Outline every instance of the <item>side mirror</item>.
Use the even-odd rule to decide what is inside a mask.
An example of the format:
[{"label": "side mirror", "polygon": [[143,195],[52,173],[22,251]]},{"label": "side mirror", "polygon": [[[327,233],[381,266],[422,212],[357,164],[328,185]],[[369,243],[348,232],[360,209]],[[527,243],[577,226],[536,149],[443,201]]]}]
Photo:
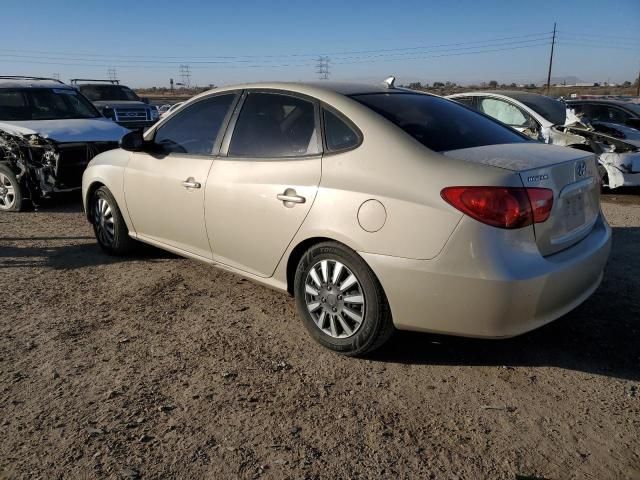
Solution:
[{"label": "side mirror", "polygon": [[144,146],[144,139],[141,130],[135,130],[130,132],[129,132],[122,137],[119,143],[120,148],[127,151],[135,152],[142,151]]}]

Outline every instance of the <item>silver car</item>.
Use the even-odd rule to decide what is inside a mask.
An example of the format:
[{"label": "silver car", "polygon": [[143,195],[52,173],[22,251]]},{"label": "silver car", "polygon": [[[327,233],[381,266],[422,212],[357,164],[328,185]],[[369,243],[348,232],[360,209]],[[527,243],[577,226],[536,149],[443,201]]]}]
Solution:
[{"label": "silver car", "polygon": [[599,285],[609,253],[611,232],[601,212],[595,156],[587,152],[537,143],[492,119],[445,98],[396,89],[391,81],[381,85],[266,83],[219,88],[193,98],[145,133],[133,132],[122,138],[121,149],[96,156],[84,174],[83,194],[88,220],[92,223],[100,246],[109,254],[126,254],[138,240],[216,266],[294,295],[300,317],[314,339],[326,347],[348,355],[362,355],[382,345],[396,329],[496,338],[518,335],[557,319],[587,299]]}]

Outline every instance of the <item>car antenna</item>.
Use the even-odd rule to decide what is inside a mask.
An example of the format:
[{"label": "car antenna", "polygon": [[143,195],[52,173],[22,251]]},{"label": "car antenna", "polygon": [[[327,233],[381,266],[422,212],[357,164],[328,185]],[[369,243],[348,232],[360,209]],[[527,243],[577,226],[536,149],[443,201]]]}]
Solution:
[{"label": "car antenna", "polygon": [[394,88],[395,78],[395,76],[390,76],[383,81],[387,88]]}]

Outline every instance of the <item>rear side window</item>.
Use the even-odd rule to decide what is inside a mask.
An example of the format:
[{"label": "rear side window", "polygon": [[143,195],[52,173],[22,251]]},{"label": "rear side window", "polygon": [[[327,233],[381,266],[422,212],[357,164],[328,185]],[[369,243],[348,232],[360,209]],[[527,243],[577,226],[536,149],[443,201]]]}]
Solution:
[{"label": "rear side window", "polygon": [[474,97],[456,97],[454,98],[450,99],[463,104],[469,107],[473,108],[475,103],[474,101]]},{"label": "rear side window", "polygon": [[273,158],[278,157],[295,157],[316,154],[320,153],[319,144],[319,138],[315,118],[315,108],[312,102],[292,96],[270,93],[249,93],[243,105],[232,136],[228,152],[230,156]]},{"label": "rear side window", "polygon": [[212,154],[216,139],[229,109],[234,100],[235,94],[215,96],[200,100],[177,113],[156,131],[154,142],[166,153],[178,153],[200,155],[208,155]]},{"label": "rear side window", "polygon": [[356,147],[359,143],[359,135],[344,121],[340,117],[328,110],[323,110],[325,137],[326,146],[329,151],[334,152],[348,149]]},{"label": "rear side window", "polygon": [[482,98],[480,102],[479,110],[488,115],[508,125],[515,127],[522,127],[527,126],[528,120],[523,112],[515,106],[502,100],[491,98]]},{"label": "rear side window", "polygon": [[390,93],[388,94],[374,94],[356,95],[351,98],[370,108],[386,118],[424,145],[435,151],[446,151],[488,145],[528,142],[528,140],[513,130],[494,121],[453,101],[436,96],[417,94]]}]

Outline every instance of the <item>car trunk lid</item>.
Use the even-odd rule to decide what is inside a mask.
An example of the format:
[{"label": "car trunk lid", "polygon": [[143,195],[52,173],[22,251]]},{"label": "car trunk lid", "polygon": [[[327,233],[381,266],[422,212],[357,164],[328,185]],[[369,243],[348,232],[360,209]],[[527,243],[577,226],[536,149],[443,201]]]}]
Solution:
[{"label": "car trunk lid", "polygon": [[554,202],[550,216],[546,221],[534,224],[536,243],[541,254],[545,256],[561,251],[578,242],[589,234],[598,217],[600,209],[600,187],[598,179],[595,154],[574,149],[534,143],[485,146],[445,152],[445,155],[467,161],[489,165],[517,172],[525,188],[546,188],[553,191]]}]

